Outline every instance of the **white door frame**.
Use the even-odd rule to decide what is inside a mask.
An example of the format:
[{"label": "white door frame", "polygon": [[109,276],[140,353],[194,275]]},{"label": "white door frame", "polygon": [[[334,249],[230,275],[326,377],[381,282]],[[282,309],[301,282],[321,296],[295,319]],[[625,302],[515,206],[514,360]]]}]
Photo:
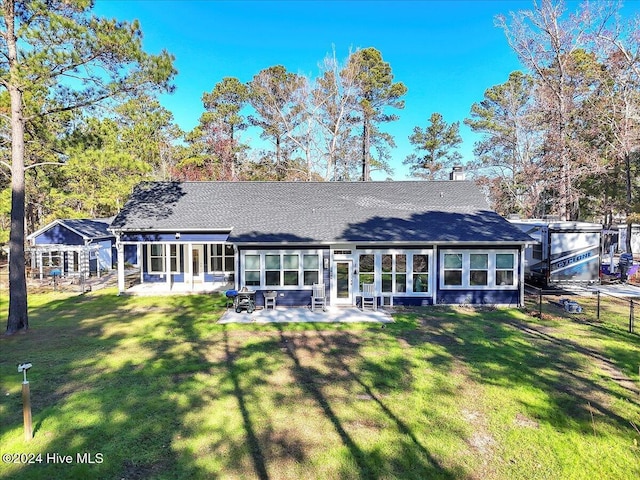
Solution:
[{"label": "white door frame", "polygon": [[[188,258],[189,262],[188,267],[188,271],[190,275],[190,282],[204,282],[204,255],[204,244],[190,244],[189,247]],[[197,251],[197,258],[198,262],[197,269],[198,273],[197,276],[194,272],[194,262],[195,260],[194,251]]]},{"label": "white door frame", "polygon": [[[354,293],[353,268],[353,259],[333,259],[331,265],[331,305],[354,305]],[[348,291],[348,297],[338,297],[338,264],[347,264]]]}]

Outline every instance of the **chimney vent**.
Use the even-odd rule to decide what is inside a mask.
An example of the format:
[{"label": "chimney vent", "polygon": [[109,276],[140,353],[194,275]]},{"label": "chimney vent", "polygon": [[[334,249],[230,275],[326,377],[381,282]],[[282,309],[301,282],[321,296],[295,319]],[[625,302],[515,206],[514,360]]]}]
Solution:
[{"label": "chimney vent", "polygon": [[465,176],[463,167],[461,166],[454,166],[452,171],[450,173],[450,180],[455,181],[465,180]]}]

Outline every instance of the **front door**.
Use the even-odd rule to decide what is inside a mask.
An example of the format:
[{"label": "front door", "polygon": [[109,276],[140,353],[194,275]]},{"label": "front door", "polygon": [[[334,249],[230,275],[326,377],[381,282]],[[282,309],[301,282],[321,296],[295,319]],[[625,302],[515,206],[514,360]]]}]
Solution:
[{"label": "front door", "polygon": [[193,245],[192,248],[192,281],[197,282],[202,282],[204,279],[204,245]]},{"label": "front door", "polygon": [[333,262],[332,271],[332,277],[333,281],[331,290],[332,296],[331,305],[353,305],[352,270],[352,260],[337,260]]}]

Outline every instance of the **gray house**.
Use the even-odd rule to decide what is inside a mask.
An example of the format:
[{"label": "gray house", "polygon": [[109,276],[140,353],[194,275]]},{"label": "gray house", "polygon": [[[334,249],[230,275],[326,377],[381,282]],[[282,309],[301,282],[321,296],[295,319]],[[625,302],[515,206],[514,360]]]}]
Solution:
[{"label": "gray house", "polygon": [[256,292],[256,302],[262,304],[264,291],[277,291],[278,305],[304,306],[309,304],[313,283],[324,283],[330,305],[359,305],[363,283],[374,284],[378,305],[483,304],[523,304],[523,250],[532,239],[489,208],[482,193],[471,181],[402,181],[400,182],[165,182],[140,184],[111,226],[118,243],[119,289],[122,294],[127,290],[122,267],[126,249],[136,245],[140,258],[140,282],[161,286],[165,291],[241,289],[245,287]]}]

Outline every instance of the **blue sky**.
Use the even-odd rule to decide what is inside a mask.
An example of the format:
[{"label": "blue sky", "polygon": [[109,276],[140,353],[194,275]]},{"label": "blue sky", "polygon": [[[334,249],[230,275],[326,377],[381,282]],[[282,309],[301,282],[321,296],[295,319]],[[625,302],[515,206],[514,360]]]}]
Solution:
[{"label": "blue sky", "polygon": [[[394,136],[397,146],[392,153],[393,179],[408,178],[408,170],[401,162],[413,151],[408,139],[415,126],[425,127],[431,113],[440,112],[448,123],[460,121],[463,141],[461,152],[465,161],[472,159],[473,142],[478,139],[462,122],[469,114],[471,105],[482,100],[486,89],[506,81],[510,72],[521,68],[502,31],[494,26],[494,15],[532,8],[532,0],[452,0],[372,1],[310,0],[260,1],[226,0],[96,0],[96,14],[123,20],[139,19],[144,36],[144,47],[150,54],[165,49],[175,56],[178,73],[175,93],[161,97],[162,105],[172,112],[177,123],[186,131],[193,129],[203,111],[201,96],[212,89],[223,77],[232,76],[245,83],[262,69],[281,64],[292,72],[314,76],[319,72],[318,64],[335,48],[337,59],[344,60],[351,50],[375,46],[390,65],[396,81],[402,81],[408,88],[404,109],[395,111],[401,119],[382,128]],[[640,1],[627,1],[622,13],[630,16],[640,12]],[[574,10],[579,2],[568,1],[568,10]]]}]

